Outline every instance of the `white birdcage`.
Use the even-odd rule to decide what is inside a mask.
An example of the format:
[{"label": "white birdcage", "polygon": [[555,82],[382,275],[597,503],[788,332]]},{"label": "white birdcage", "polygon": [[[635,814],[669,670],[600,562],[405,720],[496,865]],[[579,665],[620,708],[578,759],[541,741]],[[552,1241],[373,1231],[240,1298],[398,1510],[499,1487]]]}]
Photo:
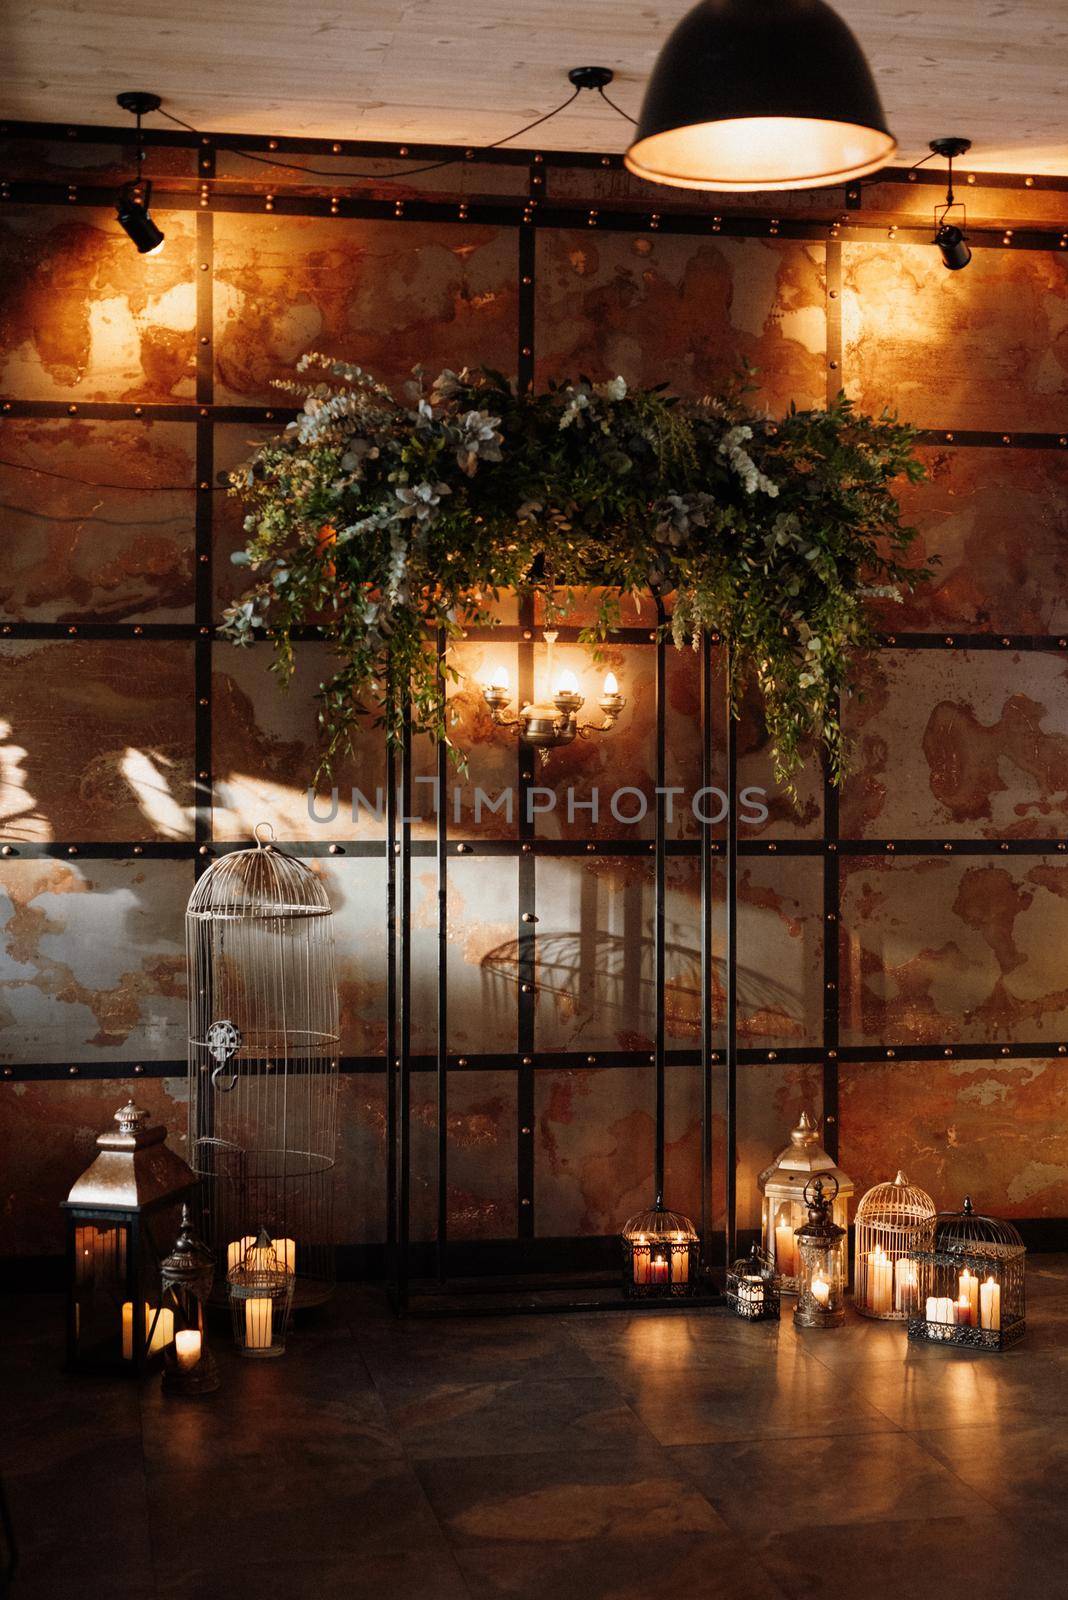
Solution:
[{"label": "white birdcage", "polygon": [[[262,840],[263,823],[256,828],[257,847],[225,854],[199,879],[188,904],[190,1150],[192,1166],[203,1181],[203,1232],[227,1270],[243,1261],[249,1240],[265,1229],[280,1260],[295,1277],[294,1305],[316,1304],[328,1297],[334,1284],[333,1171],[336,1147],[339,1030],[332,913],[323,884],[308,867]],[[217,1274],[225,1293],[227,1271]]]},{"label": "white birdcage", "polygon": [[937,1209],[928,1193],[910,1184],[900,1170],[892,1182],[875,1185],[860,1199],[855,1219],[854,1307],[860,1314],[877,1319],[905,1321],[916,1313],[919,1291],[919,1270],[916,1253],[930,1249]]}]

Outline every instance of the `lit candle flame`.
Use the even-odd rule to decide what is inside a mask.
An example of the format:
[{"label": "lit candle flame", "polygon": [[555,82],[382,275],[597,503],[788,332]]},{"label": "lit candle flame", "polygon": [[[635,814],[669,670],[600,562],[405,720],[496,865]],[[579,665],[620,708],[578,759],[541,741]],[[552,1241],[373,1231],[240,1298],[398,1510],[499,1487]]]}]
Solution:
[{"label": "lit candle flame", "polygon": [[617,678],[614,673],[610,671],[606,675],[604,681],[603,692],[605,696],[613,696],[618,694],[619,690]]}]

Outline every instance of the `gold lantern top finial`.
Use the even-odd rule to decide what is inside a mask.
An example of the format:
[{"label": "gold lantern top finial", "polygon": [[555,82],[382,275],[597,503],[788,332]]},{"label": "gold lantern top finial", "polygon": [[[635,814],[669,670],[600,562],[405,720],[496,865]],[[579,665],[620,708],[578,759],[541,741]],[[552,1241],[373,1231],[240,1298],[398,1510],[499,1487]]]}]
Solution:
[{"label": "gold lantern top finial", "polygon": [[806,1179],[816,1174],[834,1176],[840,1197],[847,1197],[853,1193],[853,1183],[820,1144],[818,1124],[805,1109],[790,1134],[790,1143],[780,1151],[771,1165],[760,1174],[758,1181],[761,1191],[766,1192],[770,1186],[782,1186],[792,1193],[796,1188],[798,1201]]},{"label": "gold lantern top finial", "polygon": [[857,1207],[856,1220],[858,1227],[875,1226],[895,1230],[925,1228],[934,1223],[937,1208],[928,1192],[910,1184],[904,1172],[899,1169],[892,1181],[875,1185],[864,1194]]},{"label": "gold lantern top finial", "polygon": [[83,1209],[104,1208],[137,1211],[173,1198],[192,1187],[195,1181],[188,1164],[166,1146],[167,1130],[162,1124],[150,1125],[150,1113],[137,1107],[131,1099],[115,1113],[115,1127],[100,1134],[96,1141],[97,1153],[93,1161],[72,1187],[64,1206]]}]

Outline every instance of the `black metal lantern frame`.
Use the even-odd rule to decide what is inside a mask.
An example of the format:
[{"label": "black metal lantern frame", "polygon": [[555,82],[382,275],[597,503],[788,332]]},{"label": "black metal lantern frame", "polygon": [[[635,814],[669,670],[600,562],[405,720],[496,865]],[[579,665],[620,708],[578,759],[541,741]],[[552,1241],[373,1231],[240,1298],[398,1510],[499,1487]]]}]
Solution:
[{"label": "black metal lantern frame", "polygon": [[63,1205],[67,1218],[67,1364],[72,1370],[113,1372],[139,1377],[156,1363],[173,1336],[173,1311],[161,1303],[160,1275],[163,1252],[177,1232],[181,1199],[192,1191],[195,1181],[187,1165],[165,1145],[165,1128],[148,1126],[148,1116],[129,1103],[116,1114],[117,1128],[99,1136],[97,1158],[75,1184]]},{"label": "black metal lantern frame", "polygon": [[161,1269],[161,1305],[172,1317],[173,1339],[164,1347],[162,1389],[168,1396],[194,1398],[214,1392],[219,1386],[218,1372],[209,1343],[205,1308],[210,1297],[214,1276],[214,1260],[208,1247],[193,1233],[188,1205],[183,1207],[181,1227],[173,1250],[163,1262]]},{"label": "black metal lantern frame", "polygon": [[725,1298],[733,1313],[745,1321],[780,1320],[780,1291],[777,1285],[775,1264],[767,1253],[754,1244],[751,1248],[749,1257],[736,1260],[726,1272]]},{"label": "black metal lantern frame", "polygon": [[908,1339],[1000,1353],[1017,1345],[1025,1334],[1025,1246],[1016,1228],[1005,1220],[977,1215],[967,1198],[961,1211],[938,1216],[933,1248],[913,1253],[919,1276],[917,1312],[908,1321]]},{"label": "black metal lantern frame", "polygon": [[692,1221],[686,1216],[666,1210],[659,1195],[655,1206],[630,1218],[622,1231],[622,1285],[625,1298],[690,1298],[700,1293],[701,1241]]}]

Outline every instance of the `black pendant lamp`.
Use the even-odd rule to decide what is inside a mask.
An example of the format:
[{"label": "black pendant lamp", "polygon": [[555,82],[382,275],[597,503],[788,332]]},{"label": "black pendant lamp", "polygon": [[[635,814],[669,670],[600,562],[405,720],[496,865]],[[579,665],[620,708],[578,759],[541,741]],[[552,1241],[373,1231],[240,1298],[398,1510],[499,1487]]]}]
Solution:
[{"label": "black pendant lamp", "polygon": [[896,150],[868,64],[851,31],[824,0],[703,0],[678,23],[661,51],[649,81],[635,138],[625,156],[626,167],[638,177],[670,186],[717,191],[788,190],[842,184],[880,169]]}]

